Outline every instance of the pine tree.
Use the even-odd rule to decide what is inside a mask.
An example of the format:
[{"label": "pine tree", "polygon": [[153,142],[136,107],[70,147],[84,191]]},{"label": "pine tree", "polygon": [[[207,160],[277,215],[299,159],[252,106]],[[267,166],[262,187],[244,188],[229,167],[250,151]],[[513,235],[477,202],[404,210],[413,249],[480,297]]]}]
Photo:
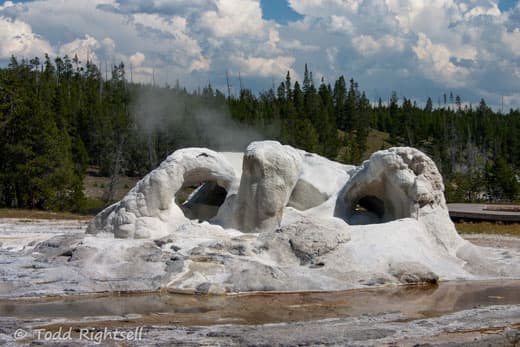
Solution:
[{"label": "pine tree", "polygon": [[334,110],[337,126],[338,129],[342,130],[346,130],[347,124],[347,116],[345,107],[347,91],[346,84],[344,77],[340,76],[338,80],[335,82],[333,96]]},{"label": "pine tree", "polygon": [[428,97],[425,108],[424,109],[425,112],[432,112],[433,110],[433,105],[431,97]]}]

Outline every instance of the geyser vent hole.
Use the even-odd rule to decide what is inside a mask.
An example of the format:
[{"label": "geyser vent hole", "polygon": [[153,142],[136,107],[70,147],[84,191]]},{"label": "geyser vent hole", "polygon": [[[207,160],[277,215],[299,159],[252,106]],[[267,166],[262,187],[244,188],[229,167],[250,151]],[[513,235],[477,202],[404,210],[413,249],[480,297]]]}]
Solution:
[{"label": "geyser vent hole", "polygon": [[199,185],[190,185],[182,188],[176,195],[176,202],[180,207],[187,218],[200,221],[206,221],[216,216],[220,207],[225,201],[227,194],[227,190],[218,185],[216,182],[210,181],[207,182],[203,182]]},{"label": "geyser vent hole", "polygon": [[382,200],[375,196],[366,196],[358,200],[357,206],[362,209],[366,211],[369,211],[374,213],[380,218],[382,218],[385,214],[385,206],[383,200]]},{"label": "geyser vent hole", "polygon": [[354,206],[355,206],[349,217],[350,224],[359,225],[377,224],[383,222],[385,214],[385,206],[384,201],[375,196],[370,195],[360,198]]}]

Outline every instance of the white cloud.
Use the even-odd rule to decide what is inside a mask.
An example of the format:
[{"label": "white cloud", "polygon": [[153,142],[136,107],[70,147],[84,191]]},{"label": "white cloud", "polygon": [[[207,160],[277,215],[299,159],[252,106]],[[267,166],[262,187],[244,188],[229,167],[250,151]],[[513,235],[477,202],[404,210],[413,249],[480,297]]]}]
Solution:
[{"label": "white cloud", "polygon": [[101,44],[93,37],[87,34],[83,39],[76,39],[68,43],[61,46],[59,50],[59,55],[62,56],[68,55],[69,57],[73,57],[77,56],[80,60],[84,61],[89,60],[95,63],[100,63],[95,51],[101,47]]},{"label": "white cloud", "polygon": [[280,56],[272,58],[252,57],[247,57],[237,56],[232,59],[238,66],[240,72],[244,73],[244,75],[254,75],[271,78],[272,77],[277,77],[284,76],[289,70],[294,79],[298,77],[297,73],[292,68],[293,63],[294,65],[295,58],[291,56]]},{"label": "white cloud", "polygon": [[301,51],[305,52],[318,51],[320,50],[320,46],[316,45],[311,45],[302,43],[300,40],[296,39],[294,40],[280,41],[279,44],[280,47],[289,51]]},{"label": "white cloud", "polygon": [[262,14],[259,0],[212,0],[215,9],[209,10],[202,13],[199,23],[200,27],[205,29],[211,32],[218,37],[237,35],[244,35],[261,36],[265,34],[264,25],[262,18]]},{"label": "white cloud", "polygon": [[130,55],[130,60],[131,64],[135,67],[139,67],[139,66],[143,65],[143,64],[145,60],[145,56],[144,54],[140,52],[136,52],[136,53],[131,56]]},{"label": "white cloud", "polygon": [[0,10],[1,10],[5,9],[14,5],[15,4],[11,1],[5,1],[3,5],[0,5]]},{"label": "white cloud", "polygon": [[345,17],[334,15],[333,14],[330,18],[330,23],[329,30],[334,31],[332,32],[347,33],[354,32],[354,26],[350,20]]},{"label": "white cloud", "polygon": [[[0,16],[0,58],[7,58],[12,55],[19,56],[38,56],[42,56],[46,53],[52,54],[53,50],[49,43],[34,33],[30,25],[18,19],[13,20]],[[10,7],[9,5],[13,6],[7,2],[3,7]]]},{"label": "white cloud", "polygon": [[433,79],[441,77],[441,82],[447,83],[447,87],[459,87],[464,85],[464,78],[468,75],[469,71],[452,63],[452,56],[450,50],[441,44],[435,44],[423,33],[419,33],[417,44],[412,48],[419,60],[419,64],[426,75]]},{"label": "white cloud", "polygon": [[337,47],[330,47],[326,49],[327,58],[330,66],[334,69],[335,69],[336,65],[336,61],[339,50]]},{"label": "white cloud", "polygon": [[501,38],[504,45],[510,49],[512,54],[515,56],[520,56],[520,28],[516,27],[512,32],[508,32],[504,31]]},{"label": "white cloud", "polygon": [[177,35],[185,32],[187,25],[186,19],[180,16],[175,16],[171,18],[167,18],[162,16],[158,14],[140,13],[135,13],[132,17],[135,23],[164,33],[168,33],[172,35]]},{"label": "white cloud", "polygon": [[512,95],[507,101],[514,104],[520,70],[520,4],[507,12],[500,12],[497,0],[289,0],[290,6],[304,18],[284,25],[262,19],[260,0],[91,0],[87,1],[41,0],[27,3],[4,2],[0,7],[0,59],[9,57],[11,53],[21,56],[41,55],[45,53],[76,54],[84,61],[87,55],[103,64],[121,62],[134,65],[133,79],[149,83],[155,70],[155,79],[178,78],[192,88],[210,79],[215,85],[225,85],[225,71],[244,74],[259,89],[270,87],[272,77],[282,80],[288,70],[295,76],[307,62],[317,76],[323,75],[328,82],[342,74],[357,80],[370,97],[387,96],[395,89],[399,94],[424,100],[429,96],[435,98],[451,88],[465,99],[479,100],[482,95],[497,99],[502,95]]},{"label": "white cloud", "polygon": [[[516,74],[519,70],[520,40],[520,6],[505,13],[498,10],[498,0],[333,0],[289,0],[291,7],[306,17],[298,23],[289,25],[291,36],[297,36],[305,45],[319,44],[325,52],[328,68],[321,63],[318,56],[313,57],[325,74],[337,71],[343,71],[362,81],[361,88],[372,89],[371,97],[376,97],[382,88],[387,95],[390,90],[397,90],[400,94],[424,99],[434,93],[442,93],[451,87],[464,97],[478,100],[481,95],[497,95],[511,89]],[[331,51],[329,47],[337,47],[339,51]],[[309,35],[298,34],[304,31]]]},{"label": "white cloud", "polygon": [[374,39],[371,36],[367,35],[362,35],[355,37],[351,40],[354,46],[361,54],[365,55],[377,53],[381,48],[381,45]]},{"label": "white cloud", "polygon": [[356,12],[358,11],[359,7],[363,2],[363,0],[289,0],[289,4],[294,10],[303,15],[317,17],[324,17],[334,15],[343,15]]},{"label": "white cloud", "polygon": [[465,19],[469,19],[473,17],[477,17],[482,15],[495,16],[500,16],[501,13],[499,9],[497,4],[493,3],[488,3],[488,6],[478,6],[474,7],[469,10],[465,11],[464,15]]},{"label": "white cloud", "polygon": [[208,71],[210,67],[211,63],[211,59],[202,57],[200,59],[192,61],[192,63],[190,65],[189,70],[190,72],[197,71]]},{"label": "white cloud", "polygon": [[[167,33],[166,37],[159,36],[157,39],[167,44],[174,49],[176,54],[180,52],[188,58],[191,58],[199,60],[204,59],[202,56],[202,50],[198,42],[187,33],[187,22],[186,18],[179,16],[174,16],[169,19],[158,14],[139,13],[132,16],[134,23],[141,26],[145,29],[152,29],[163,35]],[[139,26],[136,30],[139,32]],[[183,63],[184,66],[189,64]]]},{"label": "white cloud", "polygon": [[388,53],[388,51],[393,50],[401,52],[404,51],[406,44],[404,40],[398,37],[393,37],[389,35],[385,35],[379,38],[374,38],[369,35],[361,35],[352,38],[352,42],[353,46],[360,54],[365,55],[370,55],[382,53]]},{"label": "white cloud", "polygon": [[503,101],[504,111],[506,112],[511,108],[518,108],[518,105],[520,105],[520,93],[514,93],[510,95],[506,95],[503,97]]}]

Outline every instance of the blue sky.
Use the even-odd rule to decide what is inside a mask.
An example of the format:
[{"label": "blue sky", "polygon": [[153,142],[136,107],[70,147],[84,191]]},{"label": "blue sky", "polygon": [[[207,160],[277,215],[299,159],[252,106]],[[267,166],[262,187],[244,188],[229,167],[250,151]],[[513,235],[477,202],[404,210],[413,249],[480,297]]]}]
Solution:
[{"label": "blue sky", "polygon": [[514,7],[515,5],[518,1],[516,0],[501,0],[498,5],[501,10],[506,11]]},{"label": "blue sky", "polygon": [[261,5],[263,14],[263,18],[268,19],[274,20],[282,24],[286,24],[290,21],[294,21],[302,19],[303,17],[293,10],[289,5],[287,1],[283,0],[262,0]]},{"label": "blue sky", "polygon": [[226,90],[226,71],[232,79],[233,91],[237,93],[239,73],[245,87],[260,91],[279,83],[289,70],[294,79],[301,79],[305,63],[309,65],[317,82],[322,79],[331,84],[340,75],[355,79],[372,100],[387,100],[393,91],[423,103],[429,96],[434,100],[451,91],[467,103],[476,104],[482,97],[491,105],[499,106],[503,96],[505,107],[520,108],[520,4],[512,0],[204,0],[76,0],[0,1],[0,64],[4,64],[10,56],[27,57],[48,53],[52,56],[77,54],[83,62],[88,58],[101,66],[122,61],[133,68],[133,80],[150,83],[154,71],[158,82],[173,84],[177,78],[189,88],[197,88],[209,83],[222,90]]},{"label": "blue sky", "polygon": [[[264,18],[274,20],[282,24],[285,24],[290,21],[294,21],[304,18],[296,12],[291,8],[286,0],[262,0],[261,3]],[[518,0],[500,0],[498,3],[498,7],[503,11],[507,11],[514,7]]]}]

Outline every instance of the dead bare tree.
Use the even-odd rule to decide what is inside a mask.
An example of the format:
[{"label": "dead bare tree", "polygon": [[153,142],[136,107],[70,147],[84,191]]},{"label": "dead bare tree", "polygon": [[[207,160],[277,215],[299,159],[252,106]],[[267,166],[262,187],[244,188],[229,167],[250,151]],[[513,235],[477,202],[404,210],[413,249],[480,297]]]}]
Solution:
[{"label": "dead bare tree", "polygon": [[123,136],[120,136],[116,144],[114,153],[112,163],[110,167],[110,178],[109,183],[103,197],[107,203],[114,201],[117,189],[120,179],[121,172],[123,171],[123,150],[125,141]]}]

